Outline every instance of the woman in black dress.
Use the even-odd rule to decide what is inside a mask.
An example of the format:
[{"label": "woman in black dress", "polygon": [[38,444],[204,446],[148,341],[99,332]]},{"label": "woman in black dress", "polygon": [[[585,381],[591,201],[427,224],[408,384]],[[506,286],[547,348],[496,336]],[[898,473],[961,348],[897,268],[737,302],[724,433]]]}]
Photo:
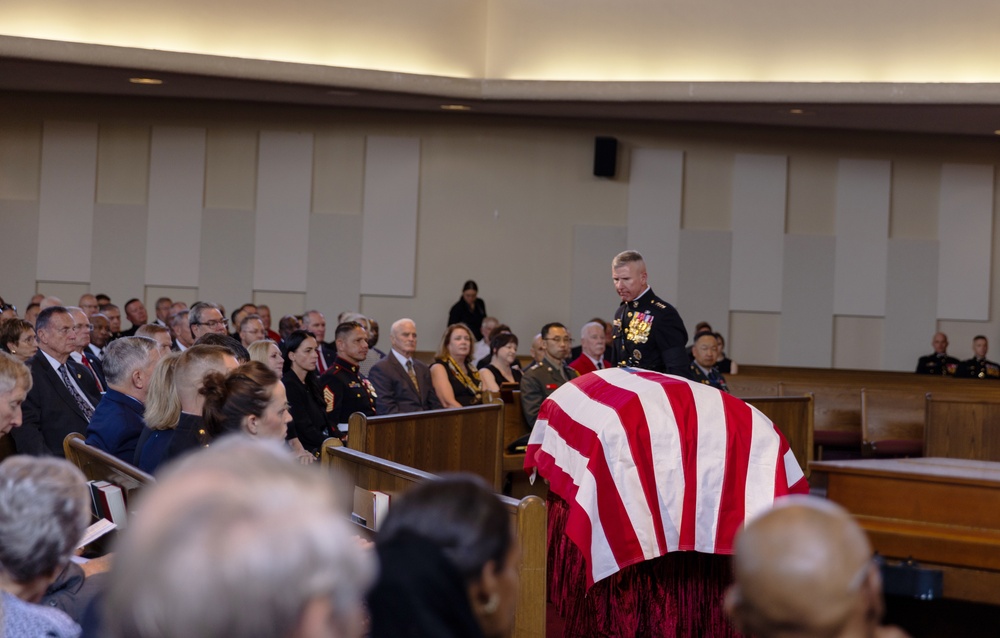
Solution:
[{"label": "woman in black dress", "polygon": [[323,442],[336,430],[330,427],[316,371],[318,356],[318,342],[310,331],[294,330],[285,340],[285,361],[283,379],[293,419],[289,426],[289,436],[297,436],[303,447],[313,455],[318,455]]},{"label": "woman in black dress", "polygon": [[500,386],[505,383],[519,383],[521,378],[521,371],[517,364],[517,356],[518,338],[511,333],[507,332],[496,335],[491,341],[491,360],[489,364],[479,371],[483,390],[496,393],[500,391]]},{"label": "woman in black dress", "polygon": [[479,375],[469,360],[472,352],[473,337],[469,328],[462,323],[449,325],[445,332],[440,349],[430,369],[433,387],[441,403],[444,408],[457,408],[481,403],[481,385]]},{"label": "woman in black dress", "polygon": [[478,287],[475,281],[467,280],[463,287],[462,298],[453,305],[449,313],[448,325],[463,323],[471,329],[475,342],[482,339],[481,328],[482,321],[486,316],[486,310],[484,301],[478,297]]}]

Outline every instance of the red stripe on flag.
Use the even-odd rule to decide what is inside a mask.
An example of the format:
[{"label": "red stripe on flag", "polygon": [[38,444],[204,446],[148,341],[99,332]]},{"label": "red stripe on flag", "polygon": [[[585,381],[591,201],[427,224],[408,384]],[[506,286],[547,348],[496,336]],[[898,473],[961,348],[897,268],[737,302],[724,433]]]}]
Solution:
[{"label": "red stripe on flag", "polygon": [[753,433],[752,424],[753,415],[749,405],[723,392],[723,405],[726,417],[727,438],[726,465],[722,488],[715,542],[715,553],[731,553],[733,540],[744,520],[745,515],[747,474]]},{"label": "red stripe on flag", "polygon": [[633,392],[606,382],[600,375],[584,375],[576,386],[596,403],[600,403],[612,409],[616,412],[628,439],[630,453],[643,489],[644,496],[651,515],[657,543],[657,555],[662,555],[668,551],[660,510],[651,440],[646,415],[638,395]]}]

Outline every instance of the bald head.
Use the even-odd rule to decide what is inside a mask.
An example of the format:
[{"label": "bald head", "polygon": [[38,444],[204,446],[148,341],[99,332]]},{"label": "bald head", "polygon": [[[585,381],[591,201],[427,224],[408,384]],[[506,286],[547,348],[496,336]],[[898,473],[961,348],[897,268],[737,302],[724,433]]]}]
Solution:
[{"label": "bald head", "polygon": [[826,500],[813,497],[790,496],[780,500],[775,507],[751,522],[737,538],[734,559],[735,583],[727,593],[726,604],[727,611],[740,631],[764,638],[788,636],[810,637],[865,636],[878,625],[882,612],[880,575],[871,561],[872,549],[863,531],[845,510]]}]

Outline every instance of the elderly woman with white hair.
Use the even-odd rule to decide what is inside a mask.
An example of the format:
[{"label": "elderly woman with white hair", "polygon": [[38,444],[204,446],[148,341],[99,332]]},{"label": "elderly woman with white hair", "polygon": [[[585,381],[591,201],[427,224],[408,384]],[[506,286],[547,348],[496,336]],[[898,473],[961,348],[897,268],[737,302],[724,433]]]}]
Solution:
[{"label": "elderly woman with white hair", "polygon": [[32,386],[32,379],[29,369],[13,356],[0,351],[0,438],[15,428],[21,425],[22,417],[21,406]]},{"label": "elderly woman with white hair", "polygon": [[64,638],[74,638],[80,634],[80,627],[62,611],[38,604],[50,583],[56,578],[68,562],[90,519],[89,499],[84,477],[78,469],[63,459],[14,456],[0,463],[0,587],[0,636],[42,636]]}]

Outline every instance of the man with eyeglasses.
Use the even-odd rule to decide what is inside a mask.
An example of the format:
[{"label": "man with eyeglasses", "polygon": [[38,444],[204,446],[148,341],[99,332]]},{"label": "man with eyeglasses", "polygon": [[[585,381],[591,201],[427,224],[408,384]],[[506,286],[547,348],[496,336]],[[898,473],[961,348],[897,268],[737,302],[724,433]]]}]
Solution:
[{"label": "man with eyeglasses", "polygon": [[71,355],[77,348],[77,331],[73,318],[64,306],[52,306],[41,311],[35,321],[39,350],[28,362],[34,382],[22,406],[23,424],[11,433],[17,453],[40,456],[51,455],[63,457],[63,441],[68,434],[74,432],[84,433],[101,396],[93,376],[88,370],[72,360]]},{"label": "man with eyeglasses", "polygon": [[628,250],[615,256],[612,263],[613,284],[622,301],[613,321],[613,365],[633,367],[681,376],[687,376],[689,365],[686,349],[688,336],[683,321],[675,308],[655,295],[648,284],[646,267],[642,255],[636,251]]},{"label": "man with eyeglasses", "polygon": [[90,332],[94,327],[84,311],[78,307],[67,307],[74,322],[76,348],[70,355],[73,361],[81,365],[90,372],[102,393],[107,390],[107,384],[103,369],[102,362],[90,349]]},{"label": "man with eyeglasses", "polygon": [[217,304],[209,302],[198,302],[191,307],[188,316],[190,329],[194,342],[203,335],[211,333],[226,335],[228,322],[224,316],[221,309]]},{"label": "man with eyeglasses", "polygon": [[523,374],[520,383],[522,412],[529,430],[534,427],[542,402],[559,387],[568,381],[577,377],[578,373],[565,363],[571,349],[572,340],[565,326],[560,323],[554,322],[544,325],[541,331],[543,357],[539,364],[532,367]]}]

